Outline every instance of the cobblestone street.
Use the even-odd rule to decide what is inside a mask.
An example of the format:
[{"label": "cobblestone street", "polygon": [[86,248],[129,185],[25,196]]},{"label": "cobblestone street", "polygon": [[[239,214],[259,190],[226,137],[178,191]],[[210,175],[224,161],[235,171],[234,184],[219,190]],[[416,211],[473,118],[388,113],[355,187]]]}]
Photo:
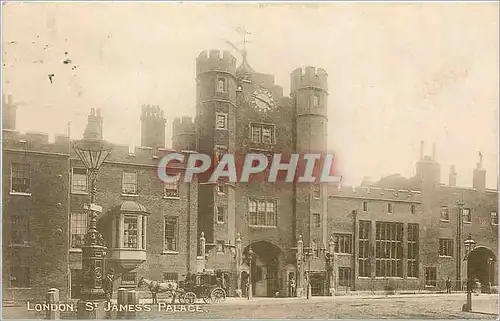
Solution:
[{"label": "cobblestone street", "polygon": [[[497,319],[498,312],[498,295],[482,295],[473,297],[473,313],[460,312],[462,305],[465,301],[465,296],[462,294],[440,295],[403,295],[386,297],[382,296],[351,296],[331,298],[327,297],[315,297],[310,300],[282,298],[275,299],[265,298],[255,298],[251,300],[229,298],[223,303],[218,305],[212,304],[202,305],[203,312],[179,312],[163,311],[159,312],[157,306],[152,306],[152,312],[138,312],[138,318],[145,319],[161,318],[168,319],[196,319],[203,318],[216,319],[253,318],[300,318],[304,319],[317,318],[398,318],[443,319]],[[29,311],[24,307],[3,307],[3,318],[35,318],[42,319],[44,315]],[[144,304],[150,304],[149,300],[140,302]]]}]

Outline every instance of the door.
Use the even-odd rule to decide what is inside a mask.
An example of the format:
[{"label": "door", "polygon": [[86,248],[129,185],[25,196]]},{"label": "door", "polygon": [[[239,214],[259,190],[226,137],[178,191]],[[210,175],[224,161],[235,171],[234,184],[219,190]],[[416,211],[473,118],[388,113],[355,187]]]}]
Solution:
[{"label": "door", "polygon": [[71,269],[70,274],[71,272],[71,299],[78,299],[80,296],[82,285],[82,270],[80,269]]},{"label": "door", "polygon": [[314,271],[311,275],[311,292],[312,296],[321,296],[324,294],[325,274],[321,272],[318,272],[314,273]]},{"label": "door", "polygon": [[279,283],[278,272],[275,266],[268,266],[267,269],[267,296],[270,297],[274,297],[279,296],[275,293],[279,291]]}]

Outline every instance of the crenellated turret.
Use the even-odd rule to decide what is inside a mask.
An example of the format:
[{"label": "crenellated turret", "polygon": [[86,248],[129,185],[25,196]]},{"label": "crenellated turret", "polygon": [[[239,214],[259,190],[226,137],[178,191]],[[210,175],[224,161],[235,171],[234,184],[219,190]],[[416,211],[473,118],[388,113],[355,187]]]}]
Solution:
[{"label": "crenellated turret", "polygon": [[208,51],[204,51],[200,53],[196,60],[196,76],[198,77],[204,73],[213,71],[229,73],[234,75],[236,70],[236,59],[231,53],[227,51],[222,51],[213,49]]},{"label": "crenellated turret", "polygon": [[191,116],[189,117],[185,116],[181,118],[175,118],[173,122],[173,133],[172,135],[173,149],[178,150],[184,150],[195,151],[197,150],[196,137],[196,125]]},{"label": "crenellated turret", "polygon": [[291,75],[291,91],[293,94],[296,90],[305,89],[310,89],[312,88],[321,90],[328,91],[328,83],[327,81],[328,75],[325,69],[321,68],[317,68],[308,66],[304,68],[298,68],[293,71]]},{"label": "crenellated turret", "polygon": [[[196,134],[192,135],[190,131],[190,122],[185,119],[177,122],[174,131],[174,146],[187,149],[193,137],[197,144],[197,152],[208,155],[213,155],[216,148],[223,148],[230,153],[235,153],[236,121],[236,104],[237,80],[235,75],[236,69],[236,59],[229,51],[211,50],[200,53],[196,60],[197,101],[196,108]],[[198,231],[204,231],[208,243],[217,240],[234,240],[234,228],[226,225],[222,228],[216,225],[214,215],[216,206],[213,186],[208,184],[199,186],[199,210]],[[228,218],[235,211],[227,206]],[[231,198],[228,194],[226,202],[233,205]]]},{"label": "crenellated turret", "polygon": [[[296,117],[295,127],[296,139],[296,152],[301,154],[306,153],[326,153],[327,149],[328,95],[327,73],[324,69],[311,67],[295,69],[291,74],[291,91]],[[328,237],[326,228],[316,229],[311,227],[311,218],[314,213],[319,214],[322,219],[320,226],[326,226],[327,208],[327,186],[313,186],[309,184],[298,184],[294,186],[295,212],[295,236],[302,234],[309,245],[315,242],[319,244],[326,244]]]}]

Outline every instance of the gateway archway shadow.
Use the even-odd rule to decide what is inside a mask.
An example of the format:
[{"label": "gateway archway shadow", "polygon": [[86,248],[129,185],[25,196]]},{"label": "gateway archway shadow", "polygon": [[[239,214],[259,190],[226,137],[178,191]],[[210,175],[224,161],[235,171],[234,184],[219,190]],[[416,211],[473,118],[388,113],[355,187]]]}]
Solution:
[{"label": "gateway archway shadow", "polygon": [[[258,241],[252,243],[250,245],[254,253],[252,260],[251,276],[252,288],[252,295],[258,297],[275,297],[277,292],[281,292],[281,288],[282,286],[280,277],[281,273],[283,258],[283,251],[277,246],[267,241]],[[244,250],[244,256],[248,251],[248,245]]]},{"label": "gateway archway shadow", "polygon": [[468,278],[477,279],[481,284],[481,288],[482,292],[489,292],[490,290],[489,284],[496,285],[495,274],[495,267],[497,259],[493,251],[486,247],[482,246],[477,246],[474,250],[470,252],[467,258],[467,274]]}]

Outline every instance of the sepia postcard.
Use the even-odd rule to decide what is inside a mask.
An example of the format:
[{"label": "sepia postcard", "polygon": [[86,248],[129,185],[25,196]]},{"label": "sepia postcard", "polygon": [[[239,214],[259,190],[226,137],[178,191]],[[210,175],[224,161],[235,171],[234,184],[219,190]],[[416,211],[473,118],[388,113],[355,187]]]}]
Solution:
[{"label": "sepia postcard", "polygon": [[2,0],[2,319],[498,319],[498,282],[499,2],[132,2],[26,2]]}]

